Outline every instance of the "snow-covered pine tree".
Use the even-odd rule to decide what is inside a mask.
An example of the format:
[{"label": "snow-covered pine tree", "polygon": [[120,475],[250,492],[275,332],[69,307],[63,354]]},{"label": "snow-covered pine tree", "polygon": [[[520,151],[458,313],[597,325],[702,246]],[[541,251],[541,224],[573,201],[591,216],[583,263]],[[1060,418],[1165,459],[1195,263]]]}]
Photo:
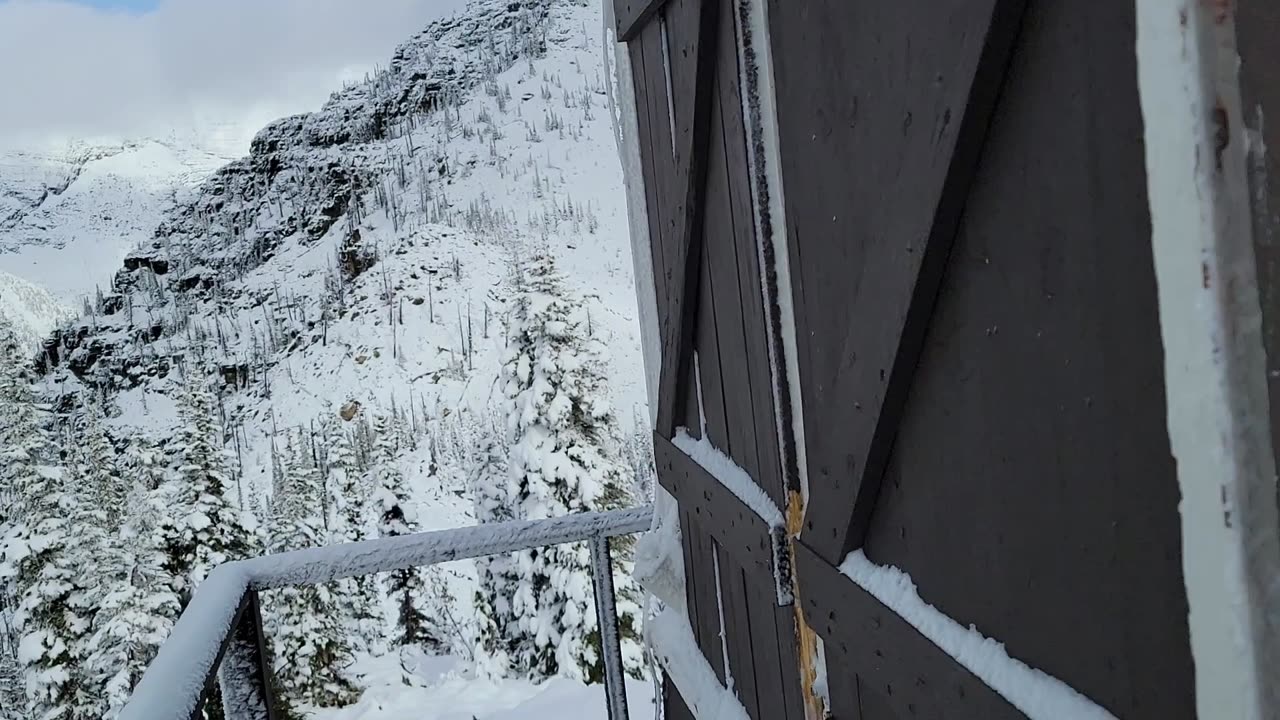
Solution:
[{"label": "snow-covered pine tree", "polygon": [[[415,532],[416,516],[406,481],[400,468],[397,447],[398,432],[388,417],[379,415],[374,422],[375,443],[373,453],[375,480],[373,498],[373,508],[378,520],[378,532],[381,537],[394,537]],[[395,571],[390,574],[387,584],[388,594],[396,609],[397,630],[394,639],[399,647],[420,647],[427,650],[435,650],[441,646],[440,635],[435,623],[427,612],[428,587],[421,569],[415,567]]]},{"label": "snow-covered pine tree", "polygon": [[126,483],[119,477],[114,448],[107,437],[100,410],[94,405],[85,407],[71,435],[65,455],[67,512],[76,536],[75,549],[72,560],[75,564],[74,587],[68,599],[75,614],[87,622],[69,627],[76,635],[77,678],[78,708],[90,717],[101,718],[107,711],[106,694],[101,677],[89,672],[89,661],[96,652],[94,631],[105,619],[97,617],[104,596],[116,592],[115,583],[128,581],[118,572],[113,572],[111,565],[123,550],[120,523],[123,510]]},{"label": "snow-covered pine tree", "polygon": [[190,367],[178,402],[182,424],[175,438],[177,467],[161,491],[169,511],[160,523],[167,558],[166,569],[175,577],[179,596],[185,605],[197,585],[220,563],[253,555],[257,543],[252,521],[228,497],[229,474],[220,436],[213,414],[214,401],[205,384],[205,374]]},{"label": "snow-covered pine tree", "polygon": [[[328,507],[330,514],[328,521],[329,543],[358,542],[370,538],[369,494],[352,440],[335,415],[329,415],[321,422],[321,431],[327,451],[327,472],[325,490],[329,497]],[[381,612],[381,596],[375,575],[341,580],[334,584],[340,614],[351,631],[353,650],[365,652],[382,649],[386,621]]]},{"label": "snow-covered pine tree", "polygon": [[56,454],[44,422],[44,411],[37,405],[21,346],[6,334],[0,341],[0,431],[0,466],[9,499],[3,560],[0,564],[0,578],[11,582],[18,601],[13,617],[19,638],[18,659],[22,666],[28,714],[40,720],[77,717],[76,657],[78,630],[87,626],[87,620],[76,613],[69,602],[76,570],[75,547],[66,515],[70,503],[64,491],[62,469],[54,464]]},{"label": "snow-covered pine tree", "polygon": [[113,527],[119,524],[130,484],[120,477],[116,450],[107,434],[103,407],[90,401],[83,409],[77,436],[77,445],[85,462],[85,479],[92,489],[94,501],[106,515],[107,523]]},{"label": "snow-covered pine tree", "polygon": [[12,637],[9,624],[4,618],[0,618],[0,720],[26,720],[26,697],[24,688],[22,668],[19,662],[17,654],[16,638]]},{"label": "snow-covered pine tree", "polygon": [[[273,648],[275,677],[284,700],[294,706],[305,704],[320,707],[344,706],[358,700],[358,693],[345,674],[354,660],[335,594],[328,585],[280,588],[264,595],[270,640]],[[322,505],[323,483],[300,431],[290,439],[282,459],[283,480],[274,501],[267,548],[274,554],[326,544],[328,537],[324,526]]]},{"label": "snow-covered pine tree", "polygon": [[[476,626],[476,669],[487,675],[502,676],[512,667],[512,656],[526,656],[532,653],[531,639],[520,632],[511,602],[519,583],[513,553],[476,559],[478,585],[474,599]],[[509,489],[511,484],[506,450],[496,439],[486,443],[483,459],[470,476],[469,481],[477,523],[505,522],[513,519],[513,509]]]},{"label": "snow-covered pine tree", "polygon": [[[630,504],[629,483],[621,455],[619,434],[605,379],[603,345],[588,336],[580,303],[567,290],[550,254],[538,251],[517,276],[520,296],[502,372],[507,406],[507,430],[511,442],[508,496],[514,518],[541,519],[572,513],[622,508]],[[511,659],[514,669],[542,677],[563,674],[598,682],[604,674],[590,575],[589,550],[581,543],[524,551],[514,554],[519,585],[511,601],[519,636],[507,640],[518,651]],[[615,543],[615,580],[624,662],[631,672],[640,673],[644,660],[637,640],[639,625],[638,591],[630,577],[629,544]]]},{"label": "snow-covered pine tree", "polygon": [[179,599],[172,589],[172,578],[164,569],[166,559],[159,532],[163,508],[151,474],[161,465],[155,449],[132,445],[125,459],[134,481],[125,501],[124,523],[112,552],[106,556],[97,575],[107,589],[101,600],[91,644],[93,651],[84,668],[88,685],[98,689],[95,717],[111,720],[119,714],[145,670],[172,629],[179,612]]}]

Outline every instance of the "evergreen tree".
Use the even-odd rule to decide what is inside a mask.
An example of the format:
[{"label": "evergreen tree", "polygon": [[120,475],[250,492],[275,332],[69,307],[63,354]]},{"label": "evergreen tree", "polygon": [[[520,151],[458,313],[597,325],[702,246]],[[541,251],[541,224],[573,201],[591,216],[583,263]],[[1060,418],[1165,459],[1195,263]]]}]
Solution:
[{"label": "evergreen tree", "polygon": [[179,596],[185,604],[196,587],[216,566],[226,561],[245,558],[253,554],[256,538],[252,522],[226,496],[230,476],[213,414],[213,398],[204,384],[204,374],[190,370],[178,401],[182,423],[175,440],[178,467],[161,492],[170,512],[161,520],[161,532],[167,557],[166,568],[175,578]]},{"label": "evergreen tree", "polygon": [[2,633],[0,637],[0,720],[25,720],[26,698],[23,681],[22,668],[18,660],[16,643],[10,632],[7,622],[0,622]]},{"label": "evergreen tree", "polygon": [[107,590],[101,601],[91,644],[94,650],[85,667],[86,684],[97,689],[94,717],[114,718],[119,714],[145,670],[172,629],[179,612],[179,601],[172,589],[172,579],[164,569],[166,558],[159,534],[160,521],[163,511],[150,474],[160,465],[155,449],[133,445],[128,454],[128,466],[139,471],[125,501],[126,519],[120,529],[120,540],[107,556],[99,574]]},{"label": "evergreen tree", "polygon": [[36,403],[29,374],[18,343],[8,336],[0,338],[0,416],[0,460],[5,491],[9,498],[3,563],[0,576],[11,582],[18,599],[14,619],[19,639],[18,657],[22,667],[29,714],[38,720],[76,718],[77,700],[76,678],[78,635],[88,622],[69,603],[76,571],[74,556],[76,548],[66,513],[74,509],[64,490],[62,469],[54,463],[54,448],[44,424],[44,412]]},{"label": "evergreen tree", "polygon": [[[513,657],[528,656],[533,650],[529,639],[520,633],[511,602],[519,583],[514,553],[476,559],[478,586],[474,600],[477,638],[477,669],[486,674],[501,676],[511,667]],[[505,450],[495,439],[486,444],[483,460],[469,478],[477,523],[503,522],[513,520],[512,503],[509,491],[510,477]]]},{"label": "evergreen tree", "polygon": [[92,501],[103,511],[108,526],[113,528],[119,525],[126,500],[129,484],[121,479],[117,461],[117,454],[106,432],[103,409],[95,403],[89,403],[84,407],[76,444],[85,467],[83,472],[88,485],[92,490]]},{"label": "evergreen tree", "polygon": [[96,617],[104,598],[119,591],[115,583],[127,581],[113,565],[122,553],[127,551],[120,525],[124,507],[126,483],[119,477],[114,448],[107,437],[101,413],[95,405],[84,407],[66,452],[66,480],[69,518],[76,534],[76,551],[71,558],[75,566],[74,587],[68,599],[76,615],[87,622],[71,628],[76,636],[75,656],[81,660],[77,664],[78,707],[91,717],[100,718],[107,712],[107,693],[102,683],[103,677],[90,672],[90,658],[98,652],[93,630],[106,619]]},{"label": "evergreen tree", "polygon": [[[351,438],[343,429],[335,416],[329,416],[320,424],[327,449],[327,473],[325,487],[329,500],[329,543],[359,542],[371,538],[368,511],[369,495]],[[340,616],[354,631],[351,636],[354,651],[368,652],[380,649],[385,623],[381,610],[381,600],[376,576],[365,576],[337,581],[335,589]]]},{"label": "evergreen tree", "polygon": [[[378,519],[378,529],[380,537],[393,537],[411,533],[415,530],[416,519],[405,479],[400,469],[397,454],[397,432],[388,417],[380,416],[375,419],[374,475],[375,483],[373,502]],[[388,582],[388,593],[397,611],[397,630],[394,642],[400,647],[415,646],[434,650],[441,646],[438,632],[426,609],[427,585],[421,569],[414,567],[391,572]]]},{"label": "evergreen tree", "polygon": [[[507,429],[511,447],[505,499],[516,519],[542,519],[571,513],[615,509],[631,504],[627,475],[621,456],[620,437],[605,380],[603,347],[589,337],[581,308],[567,291],[550,255],[541,253],[532,258],[517,284],[521,293],[502,371],[507,408]],[[510,604],[516,622],[506,624],[507,646],[515,650],[510,659],[513,669],[539,677],[563,674],[598,682],[604,675],[591,581],[589,550],[581,543],[517,552],[513,561],[517,585]],[[615,582],[625,664],[637,674],[643,665],[638,642],[638,591],[630,577],[629,545],[616,542]]]},{"label": "evergreen tree", "polygon": [[[275,660],[274,667],[279,689],[289,703],[328,707],[350,704],[358,698],[358,693],[345,675],[354,660],[335,594],[328,585],[280,588],[268,594],[267,611]],[[283,460],[283,482],[274,501],[268,546],[273,554],[322,545],[328,540],[323,520],[322,499],[323,488],[319,472],[300,432],[287,446]]]}]

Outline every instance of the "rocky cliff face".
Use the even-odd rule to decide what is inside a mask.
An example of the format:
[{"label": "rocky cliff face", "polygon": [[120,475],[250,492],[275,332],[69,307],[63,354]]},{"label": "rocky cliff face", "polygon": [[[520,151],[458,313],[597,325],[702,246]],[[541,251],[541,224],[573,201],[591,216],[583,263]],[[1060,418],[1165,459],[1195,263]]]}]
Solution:
[{"label": "rocky cliff face", "polygon": [[622,180],[606,106],[598,3],[579,0],[478,0],[460,16],[434,23],[398,48],[385,69],[336,92],[319,111],[280,119],[257,133],[248,156],[219,168],[193,190],[175,197],[152,236],[125,257],[85,316],[60,328],[45,342],[38,361],[54,407],[72,407],[83,392],[108,398],[116,430],[163,436],[176,421],[171,397],[181,372],[193,369],[211,373],[221,387],[226,438],[250,487],[268,488],[276,433],[355,406],[370,412],[410,408],[420,418],[484,417],[493,405],[511,292],[512,261],[533,246],[550,249],[585,302],[593,330],[615,349],[613,394],[625,419],[644,401]]}]

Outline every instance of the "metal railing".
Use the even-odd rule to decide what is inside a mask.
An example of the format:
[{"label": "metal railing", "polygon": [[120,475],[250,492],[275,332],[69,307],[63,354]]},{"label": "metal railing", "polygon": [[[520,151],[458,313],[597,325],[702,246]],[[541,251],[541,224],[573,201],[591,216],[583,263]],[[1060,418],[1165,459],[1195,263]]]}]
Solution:
[{"label": "metal railing", "polygon": [[590,544],[593,581],[605,671],[606,696],[609,720],[628,720],[609,538],[646,531],[651,524],[652,506],[610,512],[579,514],[545,520],[497,523],[295,551],[228,563],[217,567],[201,585],[138,684],[119,720],[192,720],[198,717],[217,683],[227,720],[274,720],[270,661],[265,646],[258,592],[281,587],[321,584],[340,579],[586,540]]}]

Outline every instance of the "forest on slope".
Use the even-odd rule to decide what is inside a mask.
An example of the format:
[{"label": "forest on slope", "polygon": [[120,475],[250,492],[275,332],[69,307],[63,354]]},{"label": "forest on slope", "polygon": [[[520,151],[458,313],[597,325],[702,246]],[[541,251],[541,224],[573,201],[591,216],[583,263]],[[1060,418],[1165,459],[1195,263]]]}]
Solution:
[{"label": "forest on slope", "polygon": [[[610,120],[599,7],[571,0],[478,1],[459,17],[438,21],[397,49],[389,67],[339,91],[318,112],[279,120],[257,135],[250,155],[219,170],[166,214],[150,241],[129,254],[112,283],[32,354],[28,342],[0,329],[0,622],[0,718],[114,718],[199,582],[220,562],[254,555],[451,526],[619,507],[645,500],[652,476],[644,407],[624,197]],[[425,684],[432,658],[455,658],[466,677],[598,682],[602,674],[586,548],[565,546],[264,595],[264,614],[284,716],[305,716]],[[623,543],[616,572],[628,670],[642,675],[639,593],[629,578],[628,548]]]}]

